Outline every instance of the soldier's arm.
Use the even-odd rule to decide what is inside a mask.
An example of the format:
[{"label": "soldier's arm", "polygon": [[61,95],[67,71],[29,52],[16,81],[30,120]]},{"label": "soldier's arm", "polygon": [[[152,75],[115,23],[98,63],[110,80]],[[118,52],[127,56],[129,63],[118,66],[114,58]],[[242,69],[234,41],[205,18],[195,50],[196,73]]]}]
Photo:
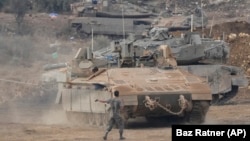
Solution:
[{"label": "soldier's arm", "polygon": [[110,100],[102,100],[96,99],[95,102],[105,103],[109,103]]}]

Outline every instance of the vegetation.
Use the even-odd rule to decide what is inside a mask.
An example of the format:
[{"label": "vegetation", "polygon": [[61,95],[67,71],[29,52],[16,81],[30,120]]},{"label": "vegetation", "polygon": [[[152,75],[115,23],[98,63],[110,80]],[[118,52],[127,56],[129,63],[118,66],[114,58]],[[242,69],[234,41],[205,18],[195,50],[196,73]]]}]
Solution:
[{"label": "vegetation", "polygon": [[70,10],[70,5],[71,3],[79,1],[80,0],[33,0],[33,4],[34,10],[41,12],[58,12],[56,13],[69,12]]},{"label": "vegetation", "polygon": [[28,10],[31,9],[31,5],[29,0],[25,0],[19,1],[21,0],[10,0],[9,3],[10,1],[10,6],[12,11],[15,15],[17,26],[17,33],[20,34],[21,34],[22,25],[24,18],[25,15]]},{"label": "vegetation", "polygon": [[1,10],[4,6],[7,0],[0,0],[0,8]]},{"label": "vegetation", "polygon": [[[24,10],[29,10],[41,12],[58,12],[56,13],[69,12],[70,10],[70,3],[71,3],[79,1],[80,0],[0,0],[0,10],[2,11],[13,12],[21,7],[25,6],[27,8]],[[12,6],[16,4],[18,3],[21,5],[14,7]]]}]

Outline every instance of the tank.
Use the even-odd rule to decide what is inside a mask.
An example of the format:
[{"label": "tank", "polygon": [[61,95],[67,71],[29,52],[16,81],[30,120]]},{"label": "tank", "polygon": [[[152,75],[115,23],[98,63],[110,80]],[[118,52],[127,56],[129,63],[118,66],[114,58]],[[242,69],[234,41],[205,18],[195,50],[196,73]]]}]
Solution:
[{"label": "tank", "polygon": [[143,32],[151,27],[152,21],[152,17],[155,17],[156,15],[143,8],[142,6],[135,5],[131,3],[126,2],[122,3],[119,3],[115,1],[106,0],[97,3],[93,3],[85,2],[75,3],[71,4],[71,11],[77,16],[72,18],[69,22],[72,29],[76,31],[81,37],[89,37],[92,33],[93,28],[93,35],[103,35],[120,38],[121,37],[126,36],[130,33],[134,33],[135,35],[140,36]]},{"label": "tank", "polygon": [[230,49],[227,43],[222,40],[216,40],[209,38],[202,38],[199,33],[193,32],[185,32],[179,37],[174,37],[170,32],[174,30],[171,28],[152,28],[149,32],[147,37],[140,39],[138,39],[134,40],[133,45],[141,48],[145,48],[145,49],[154,51],[156,48],[163,44],[168,45],[171,49],[178,63],[178,65],[186,65],[195,64],[203,62],[209,63],[222,62],[220,61],[226,62],[224,61],[228,59],[230,53]]},{"label": "tank", "polygon": [[[56,102],[62,105],[70,120],[80,119],[89,124],[100,126],[106,124],[109,114],[109,106],[101,103],[96,103],[94,99],[108,99],[113,97],[112,92],[116,90],[120,91],[120,96],[124,102],[124,111],[122,115],[125,125],[128,125],[130,119],[140,117],[146,117],[146,119],[163,117],[167,120],[171,116],[184,119],[188,122],[197,124],[202,123],[205,121],[206,114],[209,109],[212,98],[210,87],[202,77],[197,76],[177,67],[174,58],[171,58],[170,50],[166,46],[162,46],[161,51],[163,55],[161,67],[130,67],[132,68],[118,66],[109,68],[105,67],[97,67],[95,64],[96,60],[92,58],[90,53],[85,53],[80,48],[75,58],[67,68],[68,69],[62,69],[57,79],[58,85],[58,92]],[[84,54],[89,57],[80,57]]]},{"label": "tank", "polygon": [[89,1],[76,2],[71,4],[71,8],[72,14],[73,14],[77,17],[98,17],[117,18],[148,18],[151,16],[157,16],[147,8],[145,8],[143,4],[131,4],[133,3],[127,1],[121,2],[122,1],[118,2],[109,0],[104,0],[102,1],[97,2],[99,3],[87,2]]},{"label": "tank", "polygon": [[[92,28],[93,30],[93,35],[103,35],[111,37],[115,37],[119,38],[124,36],[125,35],[127,37],[129,33],[133,33],[137,36],[141,36],[141,34],[151,27],[151,19],[141,19],[127,18],[123,20],[118,18],[114,18],[96,17],[78,17],[70,19],[70,25],[73,30],[79,35],[83,38],[88,37],[92,34]],[[124,26],[123,28],[123,24],[124,22]]]},{"label": "tank", "polygon": [[205,65],[196,65],[178,66],[181,68],[186,70],[191,73],[202,77],[206,79],[210,86],[212,91],[213,97],[212,104],[215,105],[222,105],[227,103],[228,102],[237,95],[240,88],[244,88],[248,87],[249,82],[247,77],[244,73],[243,69],[239,67],[222,64],[212,65],[214,64],[209,64]]},{"label": "tank", "polygon": [[[183,33],[182,37],[175,37],[169,33],[172,31],[178,30],[180,29],[172,28],[153,28],[148,32],[148,37],[140,38],[136,38],[132,33],[124,42],[124,39],[118,40],[114,40],[109,47],[106,47],[100,50],[94,52],[96,57],[103,57],[111,55],[111,49],[114,44],[119,44],[124,46],[126,41],[127,45],[135,47],[137,51],[140,50],[139,52],[147,51],[153,54],[157,49],[160,45],[168,45],[171,49],[172,53],[175,57],[178,65],[189,65],[203,63],[209,64],[213,64],[224,63],[228,58],[230,54],[230,49],[227,43],[222,40],[216,40],[209,38],[202,38],[199,33],[191,32]],[[139,57],[143,54],[140,53],[135,56]]]},{"label": "tank", "polygon": [[71,12],[76,15],[69,21],[71,26],[77,33],[83,37],[88,37],[91,33],[91,29],[93,29],[93,34],[99,35],[118,36],[119,39],[124,36],[125,33],[126,37],[129,33],[133,33],[138,36],[142,36],[143,33],[152,27],[159,27],[170,28],[173,30],[188,30],[196,28],[206,27],[208,23],[208,19],[203,9],[198,6],[194,9],[190,10],[191,14],[187,11],[179,14],[164,8],[165,9],[156,8],[149,3],[151,2],[141,1],[134,2],[122,1],[118,1],[104,0],[96,3],[83,1],[84,2],[77,2],[71,4]]}]

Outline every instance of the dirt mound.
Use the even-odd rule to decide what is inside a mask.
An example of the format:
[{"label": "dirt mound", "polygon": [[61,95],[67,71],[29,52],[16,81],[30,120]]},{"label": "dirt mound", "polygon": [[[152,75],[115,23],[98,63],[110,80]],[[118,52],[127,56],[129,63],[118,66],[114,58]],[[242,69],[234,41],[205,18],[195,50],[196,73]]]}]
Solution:
[{"label": "dirt mound", "polygon": [[[246,71],[250,66],[250,37],[248,36],[250,33],[250,23],[243,21],[231,21],[233,22],[228,22],[220,24],[217,24],[212,27],[212,31],[210,36],[210,33],[211,28],[206,28],[204,31],[205,36],[207,37],[211,36],[212,38],[217,39],[223,39],[223,37],[226,42],[228,42],[231,49],[229,59],[228,59],[226,64],[241,67]],[[201,34],[201,29],[197,29],[196,32],[200,32]]]},{"label": "dirt mound", "polygon": [[[238,34],[241,33],[248,33],[249,35],[250,31],[250,24],[248,22],[242,21],[231,21],[233,22],[228,22],[220,24],[217,24],[212,27],[212,32],[211,36],[217,38],[222,36],[223,34],[227,36],[228,35],[232,33]],[[205,34],[208,35],[209,35],[211,28],[208,27],[205,31]]]},{"label": "dirt mound", "polygon": [[228,64],[242,67],[245,71],[250,68],[250,37],[241,37],[237,36],[235,40],[230,44],[232,48],[231,49],[231,53],[230,57],[228,61]]}]

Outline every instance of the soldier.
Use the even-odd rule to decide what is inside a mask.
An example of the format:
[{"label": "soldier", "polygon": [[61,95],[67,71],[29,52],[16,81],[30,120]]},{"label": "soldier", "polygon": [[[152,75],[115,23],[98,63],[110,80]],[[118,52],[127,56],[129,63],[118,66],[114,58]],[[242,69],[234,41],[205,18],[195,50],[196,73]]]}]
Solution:
[{"label": "soldier", "polygon": [[106,132],[103,138],[105,141],[107,138],[108,134],[111,130],[114,124],[117,124],[119,128],[120,138],[120,140],[124,140],[125,138],[123,136],[123,131],[124,125],[122,117],[121,118],[120,113],[123,108],[123,104],[120,98],[119,97],[119,91],[114,91],[114,98],[112,98],[108,100],[100,100],[96,99],[95,102],[107,103],[110,104],[111,108],[111,116],[110,116],[108,128],[107,127]]}]

